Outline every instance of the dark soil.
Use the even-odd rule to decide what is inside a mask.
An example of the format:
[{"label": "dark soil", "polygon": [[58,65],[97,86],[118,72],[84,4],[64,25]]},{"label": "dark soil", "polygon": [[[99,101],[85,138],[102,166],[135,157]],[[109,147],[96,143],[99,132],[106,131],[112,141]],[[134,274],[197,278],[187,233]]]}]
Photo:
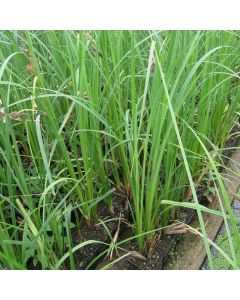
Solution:
[{"label": "dark soil", "polygon": [[[80,230],[74,229],[72,230],[73,247],[85,241],[90,240],[96,240],[105,243],[109,244],[111,240],[109,233],[113,236],[117,230],[119,222],[119,218],[125,219],[129,219],[129,213],[128,204],[127,200],[120,196],[115,194],[113,198],[113,213],[110,213],[110,211],[106,204],[100,204],[98,210],[97,216],[98,222],[91,228],[87,225],[86,221],[82,218],[80,226]],[[75,263],[76,269],[86,269],[91,262],[102,252],[106,250],[107,246],[103,244],[98,244],[94,243],[86,246],[76,251],[74,255],[75,257]],[[69,270],[69,262],[65,263],[65,268]],[[99,222],[101,221],[104,222],[105,226]],[[108,229],[106,231],[105,225]]]},{"label": "dark soil", "polygon": [[[137,257],[135,254],[138,250],[137,243],[135,239],[133,239],[121,245],[126,251],[118,251],[120,256],[124,255],[127,251],[132,253],[134,255],[130,255],[115,263],[107,269],[118,270],[158,270],[162,268],[172,248],[173,248],[180,236],[180,234],[166,235],[156,234],[156,241],[150,256],[145,258],[143,257]],[[190,223],[194,215],[194,210],[184,208],[179,210],[178,219],[186,224]],[[130,228],[125,229],[120,238],[120,240],[124,240],[135,235]],[[98,269],[102,268],[109,263],[109,259],[105,259],[98,265]],[[113,259],[113,261],[117,259],[117,255]]]},{"label": "dark soil", "polygon": [[[108,244],[111,240],[109,233],[113,236],[117,230],[119,222],[119,218],[129,220],[129,208],[128,204],[127,199],[122,197],[117,194],[114,194],[112,202],[112,213],[106,204],[102,202],[98,206],[97,219],[97,223],[90,228],[87,223],[83,217],[81,217],[80,222],[80,230],[76,227],[72,229],[72,233],[73,247],[85,241],[90,240],[94,240],[102,242]],[[100,254],[107,249],[107,246],[103,244],[89,244],[78,250],[74,253],[75,267],[76,269],[80,270],[88,268],[89,264]],[[32,270],[40,270],[43,268],[39,262],[35,265],[31,257],[27,263],[27,269]],[[64,264],[64,269],[70,269],[70,263],[68,258]],[[108,230],[100,223],[100,219],[104,223]],[[95,264],[94,264],[89,268],[93,268]],[[123,227],[121,225],[120,233]],[[71,220],[75,223],[77,221]]]}]

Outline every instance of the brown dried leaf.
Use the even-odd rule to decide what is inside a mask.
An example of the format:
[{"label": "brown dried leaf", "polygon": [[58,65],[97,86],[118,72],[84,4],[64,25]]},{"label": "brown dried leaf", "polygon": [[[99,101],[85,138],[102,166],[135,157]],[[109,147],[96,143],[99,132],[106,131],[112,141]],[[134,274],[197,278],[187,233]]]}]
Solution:
[{"label": "brown dried leaf", "polygon": [[174,234],[178,234],[187,233],[188,232],[188,228],[187,228],[186,224],[180,224],[175,226],[174,226],[166,229],[164,232],[166,234],[170,235]]},{"label": "brown dried leaf", "polygon": [[26,71],[32,74],[33,75],[35,75],[35,70],[33,65],[32,64],[28,64],[26,67]]},{"label": "brown dried leaf", "polygon": [[214,200],[214,197],[210,194],[206,196],[206,197],[210,204],[211,203],[212,204]]},{"label": "brown dried leaf", "polygon": [[138,258],[142,260],[146,260],[146,257],[142,255],[136,251],[131,251],[130,253],[132,254],[130,255],[136,258]]},{"label": "brown dried leaf", "polygon": [[158,241],[159,241],[160,237],[160,235],[158,234],[154,234],[156,235],[152,235],[154,236],[150,239],[148,245],[149,243],[149,248],[147,256],[149,258],[151,257]]},{"label": "brown dried leaf", "polygon": [[188,201],[192,199],[192,191],[190,187],[188,187],[185,193],[185,197],[184,195],[185,201]]},{"label": "brown dried leaf", "polygon": [[[117,242],[119,235],[120,231],[121,219],[121,214],[120,212],[118,226],[113,238],[112,243],[111,241],[111,245],[117,244],[115,243]],[[111,249],[110,248],[106,256],[107,258],[109,255],[109,259],[112,260],[114,248]]]},{"label": "brown dried leaf", "polygon": [[10,119],[13,120],[22,120],[28,118],[29,116],[28,114],[16,112],[11,112],[10,115]]}]

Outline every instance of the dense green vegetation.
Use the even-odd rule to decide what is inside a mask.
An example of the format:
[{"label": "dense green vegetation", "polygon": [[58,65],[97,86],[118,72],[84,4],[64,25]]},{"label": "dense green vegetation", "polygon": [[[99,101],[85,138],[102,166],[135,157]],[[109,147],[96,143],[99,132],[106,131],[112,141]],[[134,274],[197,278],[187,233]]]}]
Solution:
[{"label": "dense green vegetation", "polygon": [[220,212],[226,223],[229,218],[234,232],[228,236],[229,253],[221,252],[235,270],[240,267],[236,257],[236,248],[240,250],[240,235],[226,195],[218,167],[221,163],[221,154],[234,122],[238,119],[239,103],[240,46],[238,32],[208,31],[199,32],[195,31],[129,31],[1,31],[0,36],[0,243],[0,268],[26,268],[30,258],[44,269],[61,268],[60,259],[69,252],[71,268],[74,268],[73,243],[71,233],[73,215],[80,213],[91,227],[97,220],[97,207],[101,201],[112,211],[112,196],[117,192],[128,197],[139,250],[143,254],[148,251],[154,231],[168,224],[179,203],[184,204],[191,190],[192,207],[196,209],[211,267],[210,243],[207,237],[196,190],[205,179],[220,185],[228,213]]}]

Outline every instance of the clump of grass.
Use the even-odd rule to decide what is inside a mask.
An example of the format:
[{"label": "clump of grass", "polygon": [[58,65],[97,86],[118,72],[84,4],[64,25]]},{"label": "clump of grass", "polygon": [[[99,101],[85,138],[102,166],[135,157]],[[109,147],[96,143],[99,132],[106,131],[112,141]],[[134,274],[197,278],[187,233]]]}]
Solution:
[{"label": "clump of grass", "polygon": [[[0,208],[0,262],[7,268],[25,268],[31,257],[44,268],[54,268],[61,265],[61,259],[69,250],[71,268],[75,268],[71,232],[71,215],[78,210],[91,228],[96,221],[98,203],[102,200],[112,213],[112,194],[114,189],[129,199],[139,249],[144,255],[148,252],[156,228],[167,226],[175,214],[171,204],[184,202],[190,190],[198,216],[207,252],[211,261],[209,244],[196,191],[199,183],[210,171],[215,181],[220,183],[223,193],[224,189],[216,165],[239,110],[239,32],[207,31],[151,31],[1,31],[0,36],[0,101],[0,193],[1,197]],[[235,221],[228,206],[227,216],[235,227]],[[239,236],[235,230],[235,238],[238,244]]]}]

